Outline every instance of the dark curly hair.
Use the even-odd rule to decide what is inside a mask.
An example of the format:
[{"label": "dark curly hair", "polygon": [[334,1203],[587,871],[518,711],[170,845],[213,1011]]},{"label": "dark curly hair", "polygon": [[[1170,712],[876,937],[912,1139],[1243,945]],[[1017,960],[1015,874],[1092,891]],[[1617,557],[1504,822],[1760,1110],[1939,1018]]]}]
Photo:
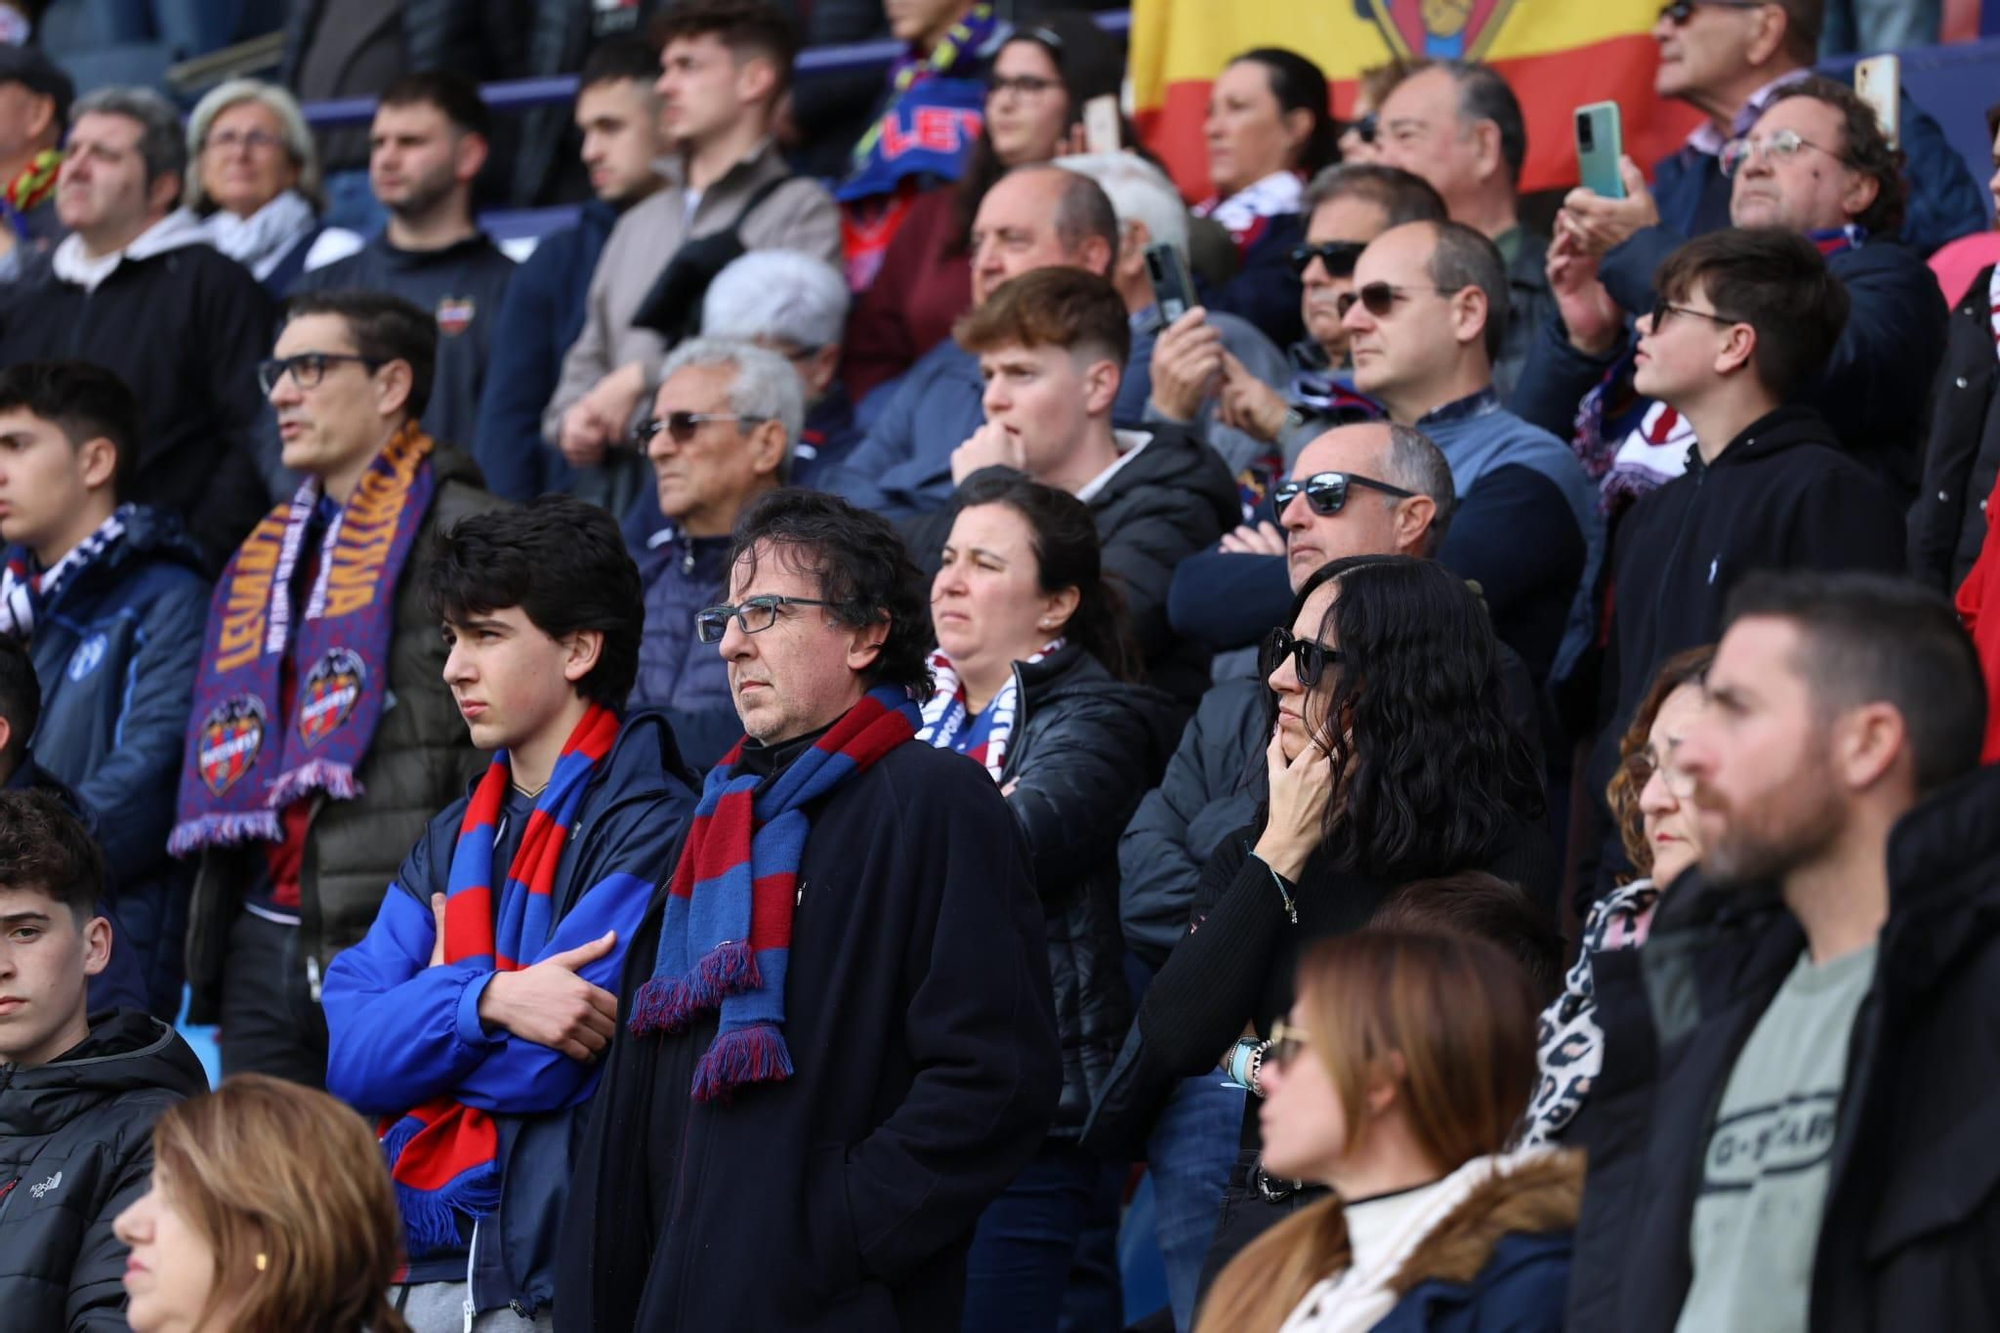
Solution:
[{"label": "dark curly hair", "polygon": [[1685,649],[1662,662],[1619,744],[1620,765],[1606,787],[1606,801],[1615,820],[1625,854],[1638,876],[1650,876],[1653,868],[1653,851],[1645,836],[1638,799],[1646,783],[1638,761],[1648,747],[1650,730],[1667,698],[1683,685],[1702,682],[1714,658],[1715,645],[1711,644]]},{"label": "dark curly hair", "polygon": [[604,636],[596,664],[575,686],[580,697],[621,712],[635,682],[644,615],[641,579],[614,520],[602,508],[562,495],[544,495],[521,509],[501,509],[464,518],[437,536],[421,577],[428,608],[443,621],[461,624],[494,611],[518,606],[536,628],[556,640],[579,631],[598,631]]},{"label": "dark curly hair", "polygon": [[1785,86],[1775,94],[1765,110],[1793,97],[1808,97],[1834,108],[1842,117],[1842,146],[1838,158],[1844,165],[1871,177],[1878,183],[1876,197],[1854,221],[1875,236],[1894,236],[1904,221],[1908,192],[1902,173],[1906,155],[1899,149],[1892,147],[1872,107],[1848,85],[1815,73]]},{"label": "dark curly hair", "polygon": [[[1307,602],[1324,584],[1336,583],[1338,592],[1316,635],[1336,644],[1342,657],[1316,688],[1328,695],[1316,738],[1337,775],[1354,770],[1337,784],[1325,816],[1325,842],[1340,866],[1393,882],[1442,876],[1479,863],[1511,823],[1543,814],[1541,778],[1529,746],[1507,721],[1497,646],[1486,610],[1464,581],[1434,562],[1407,557],[1368,555],[1335,560],[1318,570],[1297,592],[1287,624],[1293,624]],[[1267,696],[1267,732],[1276,725],[1276,695]]]},{"label": "dark curly hair", "polygon": [[934,681],[927,661],[932,640],[924,580],[899,535],[886,519],[832,495],[788,486],[764,494],[740,515],[724,567],[733,571],[740,561],[749,560],[754,575],[757,546],[766,545],[790,567],[815,578],[830,617],[855,629],[886,619],[890,630],[866,676],[871,685],[898,685],[918,698],[928,697]]}]

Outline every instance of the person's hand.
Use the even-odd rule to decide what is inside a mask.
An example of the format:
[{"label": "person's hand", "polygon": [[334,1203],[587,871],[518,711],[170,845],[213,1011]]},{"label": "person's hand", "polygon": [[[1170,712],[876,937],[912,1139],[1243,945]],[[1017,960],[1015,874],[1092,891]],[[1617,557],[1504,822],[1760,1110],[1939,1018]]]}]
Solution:
[{"label": "person's hand", "polygon": [[1238,359],[1225,350],[1222,354],[1223,373],[1217,417],[1224,423],[1266,443],[1274,442],[1283,428],[1290,406],[1282,395],[1249,372]]},{"label": "person's hand", "polygon": [[1275,728],[1266,750],[1269,793],[1267,824],[1253,852],[1281,876],[1296,881],[1310,854],[1320,845],[1324,834],[1324,820],[1335,786],[1329,755],[1316,738],[1309,739],[1296,758],[1286,761],[1279,734]]},{"label": "person's hand", "polygon": [[1052,157],[1059,157],[1084,155],[1089,152],[1087,131],[1082,122],[1078,121],[1070,126],[1057,141]]},{"label": "person's hand", "polygon": [[615,931],[517,971],[496,973],[481,993],[477,1011],[481,1022],[580,1061],[591,1061],[607,1047],[615,1031],[618,1001],[613,994],[579,977],[578,969],[607,955],[617,943]]},{"label": "person's hand", "polygon": [[1572,234],[1582,254],[1597,259],[1638,231],[1659,222],[1659,212],[1641,171],[1629,157],[1620,157],[1619,171],[1627,196],[1622,199],[1609,199],[1581,186],[1567,193],[1557,217],[1557,235]]},{"label": "person's hand", "polygon": [[1220,542],[1220,550],[1226,553],[1272,556],[1286,555],[1286,536],[1278,527],[1268,521],[1261,521],[1253,525],[1246,524],[1223,536]]},{"label": "person's hand", "polygon": [[1206,322],[1206,311],[1194,306],[1162,331],[1155,345],[1151,363],[1152,387],[1150,401],[1155,410],[1171,422],[1193,421],[1221,378],[1225,358],[1220,332]]},{"label": "person's hand", "polygon": [[1598,260],[1583,255],[1572,236],[1560,236],[1550,245],[1545,273],[1571,345],[1588,356],[1603,358],[1615,345],[1622,326],[1622,313],[1598,277]]},{"label": "person's hand", "polygon": [[999,424],[987,421],[953,451],[950,459],[951,475],[955,486],[963,483],[967,477],[986,467],[999,466],[1025,471],[1025,454],[1018,437],[1011,435]]},{"label": "person's hand", "polygon": [[595,466],[603,461],[609,444],[610,431],[598,418],[587,398],[572,405],[563,413],[558,435],[558,447],[566,462],[575,467]]},{"label": "person's hand", "polygon": [[433,912],[435,929],[433,947],[428,966],[433,967],[445,965],[445,925],[447,896],[443,893],[432,893],[431,898],[431,907]]}]

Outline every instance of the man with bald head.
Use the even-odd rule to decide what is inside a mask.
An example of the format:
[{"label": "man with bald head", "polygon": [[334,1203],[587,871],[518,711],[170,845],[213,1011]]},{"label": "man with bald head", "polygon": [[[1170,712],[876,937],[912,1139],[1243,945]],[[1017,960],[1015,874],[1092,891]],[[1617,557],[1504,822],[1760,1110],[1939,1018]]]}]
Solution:
[{"label": "man with bald head", "polygon": [[[943,508],[953,493],[951,453],[983,425],[983,382],[977,357],[949,338],[935,346],[911,367],[872,426],[841,467],[822,480],[823,488],[893,519],[902,519]],[[994,184],[983,198],[970,234],[972,296],[976,309],[1007,279],[1041,267],[1070,267],[1107,277],[1119,244],[1118,220],[1105,191],[1087,177],[1051,166],[1019,167]]]}]

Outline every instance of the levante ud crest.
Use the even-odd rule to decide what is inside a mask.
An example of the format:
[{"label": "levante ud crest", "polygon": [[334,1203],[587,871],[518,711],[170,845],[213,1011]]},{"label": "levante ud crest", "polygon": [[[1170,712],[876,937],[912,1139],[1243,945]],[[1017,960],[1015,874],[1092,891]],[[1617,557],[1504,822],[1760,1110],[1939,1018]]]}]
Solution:
[{"label": "levante ud crest", "polygon": [[267,715],[262,701],[253,695],[242,695],[221,701],[204,720],[197,744],[197,763],[202,780],[214,795],[220,796],[232,787],[254,765],[263,740]]},{"label": "levante ud crest", "polygon": [[300,738],[309,749],[332,734],[351,714],[365,682],[366,668],[360,656],[351,649],[336,647],[324,654],[310,670],[299,692],[298,723]]},{"label": "levante ud crest", "polygon": [[1481,60],[1512,7],[1515,0],[1354,0],[1357,14],[1374,22],[1395,57],[1406,60],[1415,58]]}]

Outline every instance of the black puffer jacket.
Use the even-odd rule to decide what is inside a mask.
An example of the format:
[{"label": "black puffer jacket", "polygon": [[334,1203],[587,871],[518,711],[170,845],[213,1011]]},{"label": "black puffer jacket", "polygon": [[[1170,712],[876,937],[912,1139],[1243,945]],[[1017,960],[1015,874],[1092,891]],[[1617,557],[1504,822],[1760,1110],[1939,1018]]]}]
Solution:
[{"label": "black puffer jacket", "polygon": [[1019,687],[1015,737],[1003,767],[1002,786],[1014,784],[1007,801],[1024,831],[1046,920],[1050,968],[1063,1056],[1063,1091],[1052,1133],[1076,1136],[1113,1062],[1130,1018],[1130,1002],[1123,974],[1115,856],[1119,834],[1146,790],[1156,782],[1168,756],[1171,701],[1145,686],[1120,683],[1092,656],[1074,644],[1038,663],[1014,665]]},{"label": "black puffer jacket", "polygon": [[128,1250],[111,1234],[114,1217],[147,1189],[152,1166],[151,1130],[165,1108],[208,1089],[204,1072],[193,1052],[172,1028],[142,1012],[115,1009],[94,1017],[89,1037],[53,1062],[29,1070],[0,1065],[0,1326],[26,1331],[126,1330],[125,1297],[121,1281]]},{"label": "black puffer jacket", "polygon": [[1995,356],[1990,295],[1993,267],[1986,268],[1974,280],[1949,317],[1946,354],[1932,401],[1932,423],[1918,498],[1909,515],[1910,570],[1918,580],[1943,592],[1954,593],[1977,557],[1987,530],[1986,504],[2000,471],[2000,361]]}]

